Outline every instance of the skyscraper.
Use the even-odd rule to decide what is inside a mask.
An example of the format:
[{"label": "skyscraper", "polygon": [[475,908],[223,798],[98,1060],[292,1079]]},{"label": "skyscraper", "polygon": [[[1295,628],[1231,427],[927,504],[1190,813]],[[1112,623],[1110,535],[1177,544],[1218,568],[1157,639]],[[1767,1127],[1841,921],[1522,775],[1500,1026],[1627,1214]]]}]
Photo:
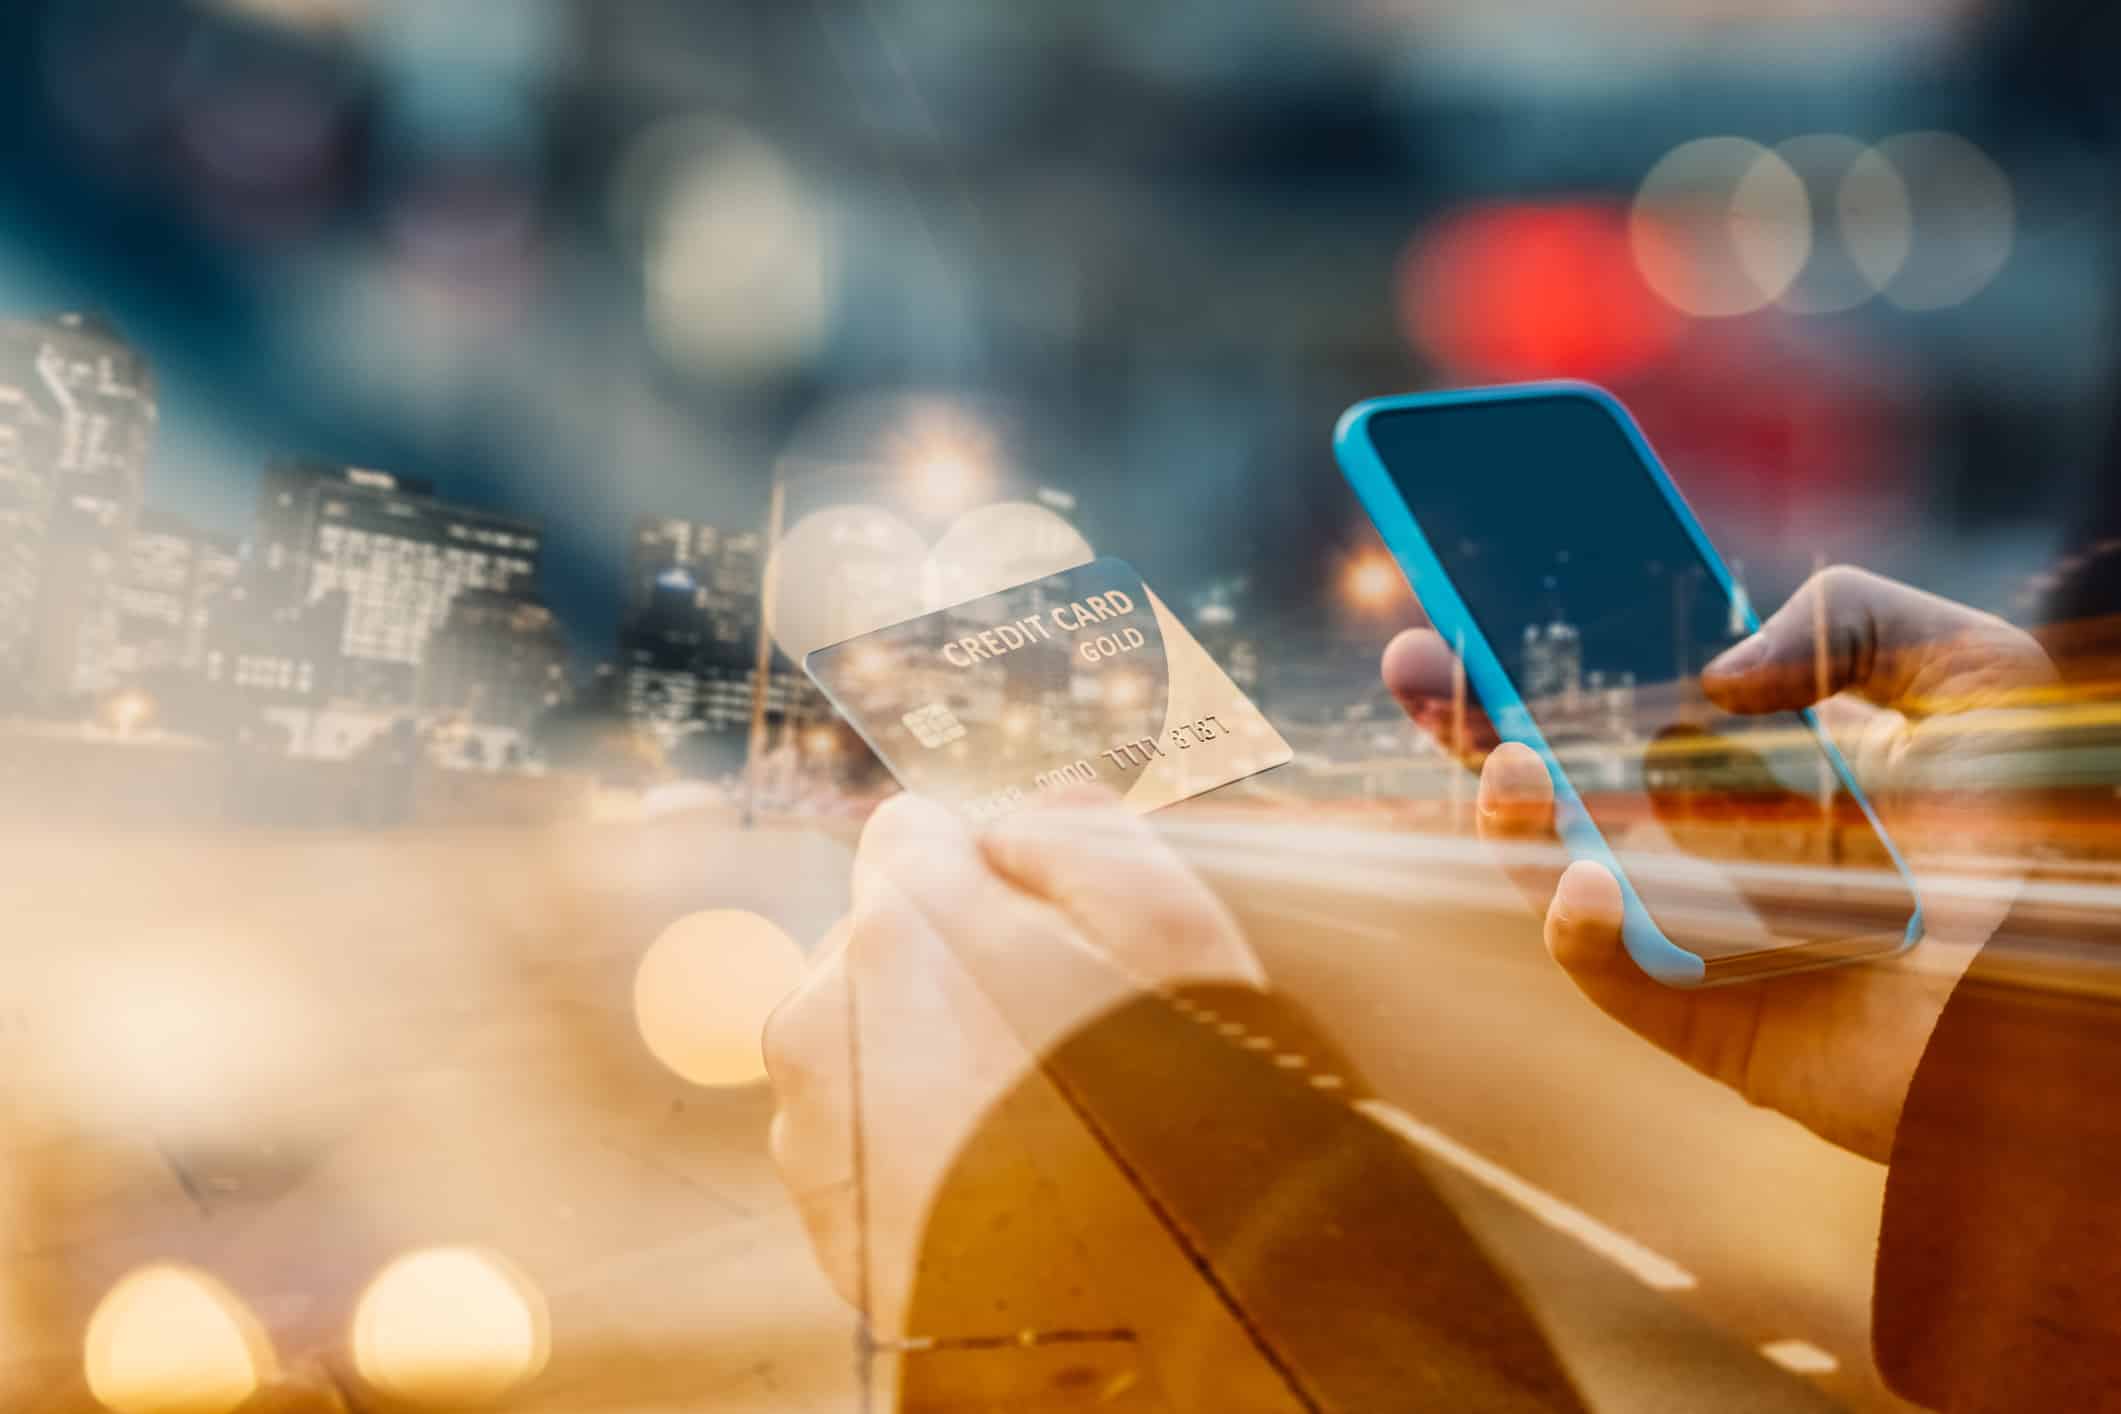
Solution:
[{"label": "skyscraper", "polygon": [[644,519],[636,528],[629,569],[629,619],[644,623],[651,622],[683,638],[697,636],[697,646],[720,664],[741,665],[750,663],[756,639],[763,574],[763,538],[757,531],[732,532],[709,524],[668,517]]},{"label": "skyscraper", "polygon": [[30,384],[14,380],[18,371],[11,365],[0,371],[0,674],[17,683],[28,668],[49,515],[50,474],[55,458],[56,423],[44,411]]},{"label": "skyscraper", "polygon": [[527,731],[539,714],[570,698],[564,641],[551,610],[538,602],[492,589],[471,589],[457,595],[428,647],[423,706],[472,722]]},{"label": "skyscraper", "polygon": [[261,493],[253,585],[267,611],[314,611],[337,600],[343,603],[331,695],[377,708],[410,708],[422,702],[421,675],[430,641],[460,595],[479,590],[524,603],[534,603],[542,534],[536,526],[512,516],[442,500],[428,483],[376,470],[287,462],[269,469]]},{"label": "skyscraper", "polygon": [[[680,518],[658,517],[642,521],[636,528],[629,570],[629,609],[619,631],[620,698],[630,719],[671,732],[697,727],[711,731],[741,730],[749,721],[764,572],[764,539],[756,531],[733,531]],[[786,712],[803,696],[799,680],[778,675],[769,684],[769,713]]]},{"label": "skyscraper", "polygon": [[1544,625],[1526,625],[1523,634],[1522,663],[1522,689],[1525,697],[1534,700],[1560,700],[1573,707],[1581,696],[1584,682],[1581,635],[1575,626],[1558,619]]},{"label": "skyscraper", "polygon": [[[33,692],[50,700],[107,690],[117,680],[117,593],[142,495],[158,412],[152,375],[143,356],[108,325],[87,315],[64,314],[51,319],[0,321],[0,416],[10,431],[0,439],[0,637],[13,636],[20,647],[0,649],[20,663]],[[25,632],[18,626],[24,602],[31,604]]]},{"label": "skyscraper", "polygon": [[202,665],[208,620],[236,579],[241,562],[234,539],[198,529],[169,514],[147,509],[141,513],[128,546],[125,570],[114,592],[118,620],[113,670],[120,679],[168,669],[195,669]]}]

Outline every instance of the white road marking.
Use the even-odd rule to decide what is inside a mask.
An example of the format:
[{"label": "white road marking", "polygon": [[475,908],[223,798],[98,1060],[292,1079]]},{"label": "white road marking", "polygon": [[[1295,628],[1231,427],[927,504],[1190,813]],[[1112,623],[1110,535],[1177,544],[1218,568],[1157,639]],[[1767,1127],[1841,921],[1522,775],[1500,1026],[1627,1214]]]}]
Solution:
[{"label": "white road marking", "polygon": [[1784,1339],[1766,1343],[1759,1348],[1759,1353],[1768,1360],[1794,1373],[1802,1375],[1823,1375],[1835,1373],[1839,1368],[1839,1362],[1831,1353],[1803,1339]]},{"label": "white road marking", "polygon": [[1512,1201],[1539,1220],[1613,1262],[1651,1288],[1660,1291],[1689,1291],[1698,1285],[1697,1277],[1675,1262],[1512,1173],[1396,1107],[1378,1100],[1362,1101],[1354,1107],[1376,1123]]},{"label": "white road marking", "polygon": [[[1384,1101],[1369,1100],[1353,1106],[1376,1123],[1483,1184],[1544,1222],[1619,1266],[1654,1290],[1669,1292],[1694,1290],[1699,1280],[1681,1265],[1512,1173],[1445,1134]],[[1764,1358],[1798,1375],[1825,1376],[1840,1370],[1835,1355],[1808,1341],[1792,1338],[1765,1343],[1757,1352]],[[1362,922],[1317,911],[1269,906],[1250,911],[1279,920],[1388,941],[1405,936],[1402,929]]]}]

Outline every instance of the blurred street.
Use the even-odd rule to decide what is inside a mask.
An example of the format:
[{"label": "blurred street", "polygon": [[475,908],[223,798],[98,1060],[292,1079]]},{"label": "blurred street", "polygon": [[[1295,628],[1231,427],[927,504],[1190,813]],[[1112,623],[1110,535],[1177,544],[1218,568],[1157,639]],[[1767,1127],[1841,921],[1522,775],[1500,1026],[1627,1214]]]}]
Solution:
[{"label": "blurred street", "polygon": [[[813,1269],[799,1226],[763,1155],[770,1100],[762,1085],[692,1086],[657,1061],[653,1021],[631,1002],[635,969],[669,924],[703,909],[749,909],[810,945],[845,904],[850,826],[741,832],[712,815],[600,828],[297,838],[16,839],[2,886],[16,954],[3,1016],[9,1074],[0,1401],[39,1413],[91,1408],[83,1362],[89,1315],[128,1271],[173,1262],[214,1279],[261,1338],[258,1377],[337,1388],[352,1408],[438,1407],[390,1397],[420,1387],[365,1335],[364,1292],[393,1258],[435,1248],[493,1253],[517,1274],[550,1339],[531,1358],[475,1318],[404,1357],[489,1377],[509,1410],[856,1409],[854,1320]],[[1595,1407],[1617,1410],[1896,1408],[1868,1367],[1867,1307],[1882,1174],[1653,1053],[1594,1012],[1548,962],[1515,896],[1469,841],[1232,811],[1170,817],[1171,836],[1229,897],[1278,980],[1339,1030],[1480,1240],[1517,1282]]]}]

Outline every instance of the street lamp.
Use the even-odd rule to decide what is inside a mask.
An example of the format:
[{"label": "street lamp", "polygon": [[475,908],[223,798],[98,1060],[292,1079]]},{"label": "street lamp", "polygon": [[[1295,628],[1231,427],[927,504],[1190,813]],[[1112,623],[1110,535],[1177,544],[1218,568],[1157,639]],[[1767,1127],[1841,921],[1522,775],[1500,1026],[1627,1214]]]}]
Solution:
[{"label": "street lamp", "polygon": [[1402,592],[1399,573],[1391,558],[1380,552],[1367,552],[1349,560],[1342,573],[1341,588],[1345,599],[1356,609],[1367,612],[1379,610],[1389,605]]},{"label": "street lamp", "polygon": [[984,426],[948,405],[932,404],[916,408],[887,446],[889,464],[903,477],[909,497],[924,512],[939,516],[956,512],[972,500],[995,458],[993,434]]},{"label": "street lamp", "polygon": [[149,719],[153,710],[153,704],[146,694],[137,690],[129,690],[113,700],[110,707],[111,718],[120,738],[128,738]]}]

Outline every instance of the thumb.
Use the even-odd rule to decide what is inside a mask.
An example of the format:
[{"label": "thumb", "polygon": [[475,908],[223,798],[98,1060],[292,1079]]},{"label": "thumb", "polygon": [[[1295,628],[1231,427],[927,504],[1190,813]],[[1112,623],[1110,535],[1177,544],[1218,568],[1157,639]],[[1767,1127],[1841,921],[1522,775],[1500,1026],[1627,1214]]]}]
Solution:
[{"label": "thumb", "polygon": [[1702,687],[1714,703],[1737,714],[1800,710],[1848,689],[1884,706],[1904,705],[1926,665],[1966,643],[2016,631],[1992,616],[1854,567],[1833,567],[1814,575],[1756,632],[1709,663],[1702,673]]}]

